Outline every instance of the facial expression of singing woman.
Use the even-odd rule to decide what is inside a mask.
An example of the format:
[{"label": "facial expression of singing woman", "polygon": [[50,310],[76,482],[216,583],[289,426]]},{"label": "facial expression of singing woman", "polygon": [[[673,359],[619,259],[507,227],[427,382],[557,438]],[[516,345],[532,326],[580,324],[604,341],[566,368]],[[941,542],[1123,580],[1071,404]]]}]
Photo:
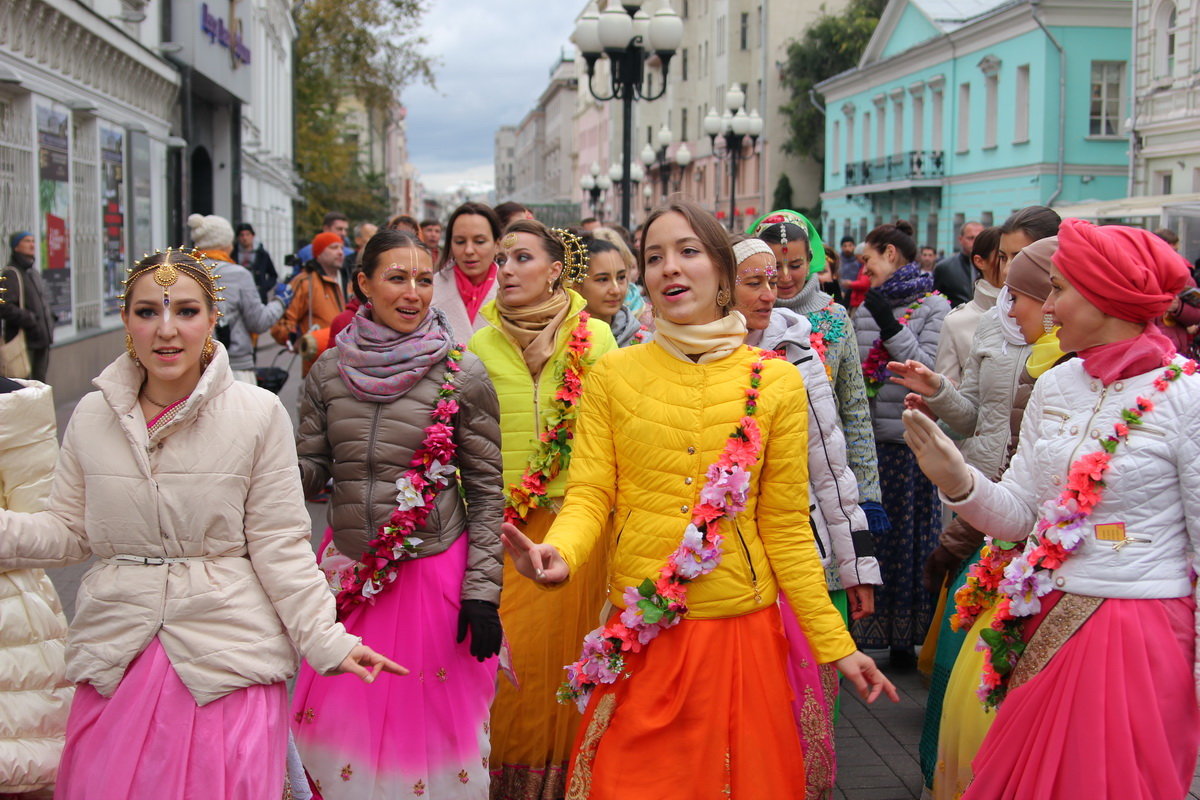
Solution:
[{"label": "facial expression of singing woman", "polygon": [[182,395],[194,388],[202,372],[201,357],[205,342],[213,331],[217,318],[213,303],[198,282],[181,270],[173,284],[165,288],[154,281],[153,272],[142,274],[132,285],[126,287],[126,306],[122,318],[139,362],[146,368],[148,385],[170,387],[158,396],[169,396],[172,388]]},{"label": "facial expression of singing woman", "polygon": [[563,268],[562,261],[552,261],[541,238],[534,234],[526,232],[507,233],[503,241],[501,256],[503,263],[498,272],[498,294],[510,308],[527,307],[537,305],[549,299],[556,287]]},{"label": "facial expression of singing woman", "polygon": [[672,211],[657,217],[645,232],[644,265],[644,282],[657,313],[669,321],[678,324],[702,324],[715,321],[723,316],[723,310],[717,304],[716,298],[721,286],[717,268],[696,232],[682,214]]},{"label": "facial expression of singing woman", "polygon": [[587,276],[576,288],[587,302],[586,311],[593,316],[611,323],[621,306],[628,287],[627,270],[618,252],[609,250],[590,256]]},{"label": "facial expression of singing woman", "polygon": [[775,266],[777,274],[778,297],[787,300],[796,297],[807,283],[811,256],[807,243],[794,241],[786,245],[779,243],[767,243],[775,256]]},{"label": "facial expression of singing woman", "polygon": [[777,296],[776,285],[776,273],[774,257],[764,253],[752,253],[738,267],[737,280],[733,293],[734,306],[746,319],[746,325],[749,330],[765,330],[768,326]]},{"label": "facial expression of singing woman", "polygon": [[863,249],[863,266],[862,271],[869,276],[871,288],[877,288],[884,284],[904,263],[903,259],[895,246],[891,244],[886,245],[881,252],[868,243]]},{"label": "facial expression of singing woman", "polygon": [[373,320],[400,333],[411,333],[425,321],[433,295],[434,270],[430,254],[419,247],[405,247],[385,251],[378,256],[373,270],[360,272],[357,278],[360,290],[369,300]]},{"label": "facial expression of singing woman", "polygon": [[497,245],[488,219],[482,215],[465,213],[459,215],[454,221],[450,239],[450,254],[455,264],[473,283],[478,284],[484,281],[495,258],[497,250]]}]

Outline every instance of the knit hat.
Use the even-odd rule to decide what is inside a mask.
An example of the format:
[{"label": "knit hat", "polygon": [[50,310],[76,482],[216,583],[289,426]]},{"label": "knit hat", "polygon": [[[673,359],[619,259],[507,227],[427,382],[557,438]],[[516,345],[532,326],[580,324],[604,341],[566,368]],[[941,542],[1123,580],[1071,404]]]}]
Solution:
[{"label": "knit hat", "polygon": [[1005,281],[1010,290],[1019,292],[1044,303],[1049,295],[1051,289],[1049,278],[1052,257],[1059,246],[1059,240],[1056,235],[1035,242],[1020,250],[1013,258],[1009,266]]},{"label": "knit hat", "polygon": [[221,216],[193,214],[188,217],[187,221],[193,246],[201,251],[216,250],[231,251],[234,243],[234,233],[230,222]]},{"label": "knit hat", "polygon": [[317,257],[328,247],[334,244],[343,245],[343,240],[339,235],[331,232],[322,232],[314,237],[312,241],[312,254],[313,258]]},{"label": "knit hat", "polygon": [[10,250],[15,250],[18,244],[27,237],[32,237],[32,233],[26,231],[22,231],[13,234],[10,238]]},{"label": "knit hat", "polygon": [[1104,314],[1137,323],[1146,323],[1163,315],[1179,292],[1185,287],[1190,272],[1188,262],[1167,243],[1149,231],[1119,225],[1097,226],[1079,219],[1062,220],[1058,235],[1059,247],[1051,259],[1065,279]]},{"label": "knit hat", "polygon": [[243,222],[239,224],[236,228],[236,233],[240,235],[244,231],[248,231],[252,235],[256,235],[255,231],[251,224]]}]

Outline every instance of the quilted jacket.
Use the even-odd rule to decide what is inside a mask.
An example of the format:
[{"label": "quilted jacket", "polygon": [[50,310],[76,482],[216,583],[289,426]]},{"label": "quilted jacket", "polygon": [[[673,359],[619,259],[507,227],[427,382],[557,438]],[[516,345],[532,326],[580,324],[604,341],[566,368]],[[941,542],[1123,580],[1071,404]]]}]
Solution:
[{"label": "quilted jacket", "polygon": [[297,648],[318,673],[335,671],[357,642],[335,618],[334,600],[317,568],[311,545],[311,520],[304,504],[290,419],[276,396],[251,384],[234,381],[224,346],[218,345],[213,360],[179,413],[151,436],[136,399],[145,373],[122,353],[94,382],[99,389],[81,399],[67,427],[47,510],[32,515],[0,510],[0,569],[61,566],[95,555],[101,560],[82,578],[68,639],[67,676],[70,681],[91,683],[103,696],[112,696],[129,663],[157,636],[179,678],[201,706],[242,687],[288,680],[298,666]]},{"label": "quilted jacket", "polygon": [[[751,366],[760,352],[747,346],[725,358],[701,365],[678,360],[655,342],[621,349],[604,357],[591,372],[583,398],[566,501],[545,541],[556,546],[573,571],[586,562],[607,526],[610,509],[616,507],[615,538],[610,552],[610,602],[624,608],[623,591],[657,576],[670,554],[678,547],[710,465],[715,462],[743,413]],[[764,363],[757,415],[763,438],[763,457],[752,472],[746,509],[723,525],[723,560],[713,572],[692,582],[688,591],[689,619],[738,617],[770,606],[782,586],[820,662],[830,662],[854,652],[855,645],[829,598],[818,553],[808,529],[807,413],[803,382],[796,368],[777,359]]]},{"label": "quilted jacket", "polygon": [[[432,305],[444,313],[457,342],[465,344],[470,340],[474,332],[486,326],[487,323],[482,313],[477,313],[473,321],[468,319],[466,307],[458,290],[453,265],[449,263],[434,274],[434,292]],[[494,281],[485,298],[484,306],[494,300],[499,281]]]},{"label": "quilted jacket", "polygon": [[951,309],[945,317],[935,357],[934,371],[947,377],[956,386],[961,384],[966,363],[970,357],[976,331],[984,314],[996,305],[999,289],[984,281],[976,281],[973,299]]},{"label": "quilted jacket", "polygon": [[[358,560],[377,531],[396,508],[396,480],[407,472],[413,454],[422,444],[445,369],[437,364],[404,395],[391,403],[363,402],[351,394],[338,370],[338,351],[335,347],[322,354],[306,378],[297,441],[303,486],[309,495],[319,492],[331,476],[335,483],[328,513],[336,549],[350,558]],[[497,397],[482,363],[473,354],[465,353],[455,380],[460,389],[459,410],[453,423],[462,494],[457,475],[439,495],[425,525],[415,533],[422,540],[415,557],[432,556],[446,551],[463,533],[469,531],[468,565],[462,597],[499,603],[503,549],[498,536],[504,502],[500,480],[500,438]]]},{"label": "quilted jacket", "polygon": [[[488,324],[471,337],[469,349],[478,356],[487,369],[499,400],[503,461],[503,482],[506,487],[519,481],[539,443],[539,436],[546,428],[543,414],[551,407],[566,356],[567,345],[579,323],[579,317],[587,302],[575,292],[567,290],[570,297],[570,308],[558,334],[556,349],[535,383],[522,356],[519,346],[502,328],[494,302],[486,304],[479,312]],[[607,352],[617,347],[609,325],[592,317],[588,322],[591,346],[584,363],[591,365]],[[565,490],[567,470],[563,470],[548,486],[547,497],[560,499]]]},{"label": "quilted jacket", "polygon": [[[53,784],[62,752],[67,716],[75,688],[64,678],[67,623],[53,586],[42,569],[15,569],[0,573],[0,776],[0,793],[11,794],[33,791]],[[0,414],[5,424],[0,427],[0,505],[16,511],[33,512],[44,508],[50,491],[57,452],[55,409],[49,385],[23,380],[24,389],[0,395]]]}]

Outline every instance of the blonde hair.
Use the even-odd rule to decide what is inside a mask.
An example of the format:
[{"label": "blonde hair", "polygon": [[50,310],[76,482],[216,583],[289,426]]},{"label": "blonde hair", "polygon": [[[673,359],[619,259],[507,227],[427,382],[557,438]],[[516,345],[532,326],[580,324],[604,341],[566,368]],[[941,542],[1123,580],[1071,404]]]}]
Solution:
[{"label": "blonde hair", "polygon": [[637,261],[625,240],[617,231],[606,227],[598,227],[589,233],[593,238],[605,241],[613,245],[617,250],[620,257],[627,269],[636,269]]}]

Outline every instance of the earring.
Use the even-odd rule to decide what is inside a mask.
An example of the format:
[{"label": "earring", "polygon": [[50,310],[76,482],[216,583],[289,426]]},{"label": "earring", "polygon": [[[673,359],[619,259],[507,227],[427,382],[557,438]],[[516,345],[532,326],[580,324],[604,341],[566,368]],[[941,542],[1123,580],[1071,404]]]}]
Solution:
[{"label": "earring", "polygon": [[731,298],[729,290],[723,288],[718,291],[716,298],[716,304],[721,307],[725,307],[729,305]]},{"label": "earring", "polygon": [[1044,332],[1048,334],[1051,333],[1054,327],[1054,319],[1052,314],[1048,313],[1043,313],[1042,325]]},{"label": "earring", "polygon": [[131,335],[127,332],[125,339],[125,345],[126,351],[129,357],[137,367],[141,365],[140,361],[137,355]]},{"label": "earring", "polygon": [[206,339],[201,352],[201,363],[202,369],[207,368],[215,354],[215,344],[210,334]]}]

